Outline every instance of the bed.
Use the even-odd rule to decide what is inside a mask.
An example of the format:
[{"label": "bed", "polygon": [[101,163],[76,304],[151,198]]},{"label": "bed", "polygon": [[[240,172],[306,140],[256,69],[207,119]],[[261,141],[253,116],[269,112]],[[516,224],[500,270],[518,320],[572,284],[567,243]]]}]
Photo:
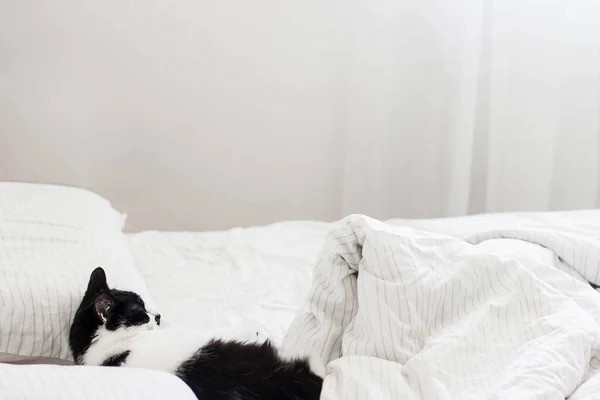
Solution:
[{"label": "bed", "polygon": [[[337,280],[319,280],[314,274],[351,264],[345,252],[336,250],[341,237],[357,237],[357,243],[344,241],[341,246],[355,246],[363,251],[362,259],[356,262],[356,268],[374,268],[376,253],[369,255],[366,250],[378,241],[418,248],[411,255],[428,251],[426,247],[433,243],[441,248],[438,255],[452,247],[444,262],[455,256],[460,246],[476,246],[476,242],[486,243],[486,254],[493,254],[495,260],[516,260],[520,265],[539,264],[557,270],[558,286],[568,283],[568,287],[549,290],[543,293],[569,293],[569,306],[586,311],[566,336],[556,336],[562,340],[575,335],[575,343],[559,364],[566,368],[544,371],[538,388],[518,373],[515,377],[528,384],[514,386],[511,392],[499,386],[498,392],[517,398],[554,398],[591,399],[600,388],[596,355],[599,338],[590,332],[600,325],[600,297],[589,285],[591,269],[572,267],[586,254],[585,266],[598,264],[595,242],[600,238],[600,210],[583,210],[549,213],[494,214],[444,219],[375,221],[363,216],[352,216],[340,222],[289,221],[261,227],[239,228],[216,232],[167,232],[151,231],[122,235],[121,230],[97,255],[104,261],[131,264],[141,283],[124,273],[123,282],[133,281],[152,298],[154,307],[162,313],[165,325],[198,329],[220,336],[233,336],[242,339],[269,338],[279,346],[322,359],[325,377],[324,399],[407,398],[456,398],[456,393],[464,393],[460,398],[494,398],[487,392],[445,390],[443,378],[430,382],[433,391],[415,391],[412,378],[393,353],[405,354],[401,346],[388,349],[385,342],[378,349],[378,339],[370,336],[379,331],[396,329],[385,315],[376,321],[384,321],[380,327],[371,325],[356,341],[374,343],[372,352],[392,352],[374,357],[369,346],[352,354],[341,354],[353,337],[341,336],[361,325],[361,320],[340,322],[340,336],[335,340],[328,336],[337,329],[331,321],[327,335],[318,332],[325,318],[314,298],[322,295],[323,285],[334,294]],[[31,357],[7,359],[0,366],[0,394],[9,399],[107,399],[194,398],[185,385],[175,377],[151,371],[54,365],[70,363],[63,349],[38,353],[32,340]],[[35,229],[23,230],[21,226],[32,227],[32,221],[3,228],[4,256],[22,242],[24,234],[39,235],[41,224],[50,227],[44,235],[54,235],[57,226],[91,234],[85,248],[92,248],[107,238],[104,229],[114,230],[114,226],[105,227],[106,215],[85,224],[48,221],[46,210],[35,215]],[[9,184],[0,187],[0,217],[7,221],[20,212],[32,215],[30,208],[24,211],[22,197],[52,199],[45,188]],[[60,209],[71,215],[73,208],[69,204],[97,204],[79,192]],[[360,302],[367,283],[358,281],[355,299],[341,306],[363,305],[367,311],[372,305]],[[568,241],[576,247],[554,251],[546,238]],[[44,207],[64,202],[74,194],[53,192],[57,201],[48,200]],[[426,353],[429,359],[416,374],[432,372],[431,353]],[[539,243],[519,236],[544,231]],[[460,333],[460,329],[439,337],[448,342]],[[115,247],[128,253],[111,260]],[[88,271],[84,270],[72,283],[83,282]],[[6,331],[8,317],[1,315],[1,330]],[[325,311],[334,309],[340,305],[325,301]],[[4,273],[4,279],[16,277],[15,269]],[[557,283],[550,279],[539,284],[545,288]],[[330,352],[315,351],[322,343],[324,350],[331,341]],[[82,215],[89,215],[89,209],[78,206]],[[39,200],[32,200],[30,206],[39,208]],[[3,315],[10,300],[3,300]],[[30,332],[19,336],[25,343]],[[10,353],[0,340],[0,350]],[[559,331],[568,331],[559,320]],[[19,198],[19,208],[13,204],[15,196]],[[346,264],[328,261],[346,259]],[[345,236],[331,233],[351,232]],[[63,233],[71,238],[77,233]],[[38,262],[27,259],[30,266]],[[34,279],[29,275],[21,279]]]},{"label": "bed", "polygon": [[[211,327],[249,337],[257,334],[261,337],[269,337],[280,343],[289,325],[304,301],[312,280],[312,271],[327,234],[336,223],[289,221],[261,227],[239,228],[217,232],[180,232],[150,231],[126,235],[127,244],[150,291],[168,322],[180,326],[200,328],[208,322]],[[559,224],[565,221],[578,224],[600,221],[600,212],[592,210],[546,213],[489,214],[452,218],[416,220],[394,219],[386,221],[391,226],[406,227],[460,237],[491,229],[523,227],[552,222]]]}]

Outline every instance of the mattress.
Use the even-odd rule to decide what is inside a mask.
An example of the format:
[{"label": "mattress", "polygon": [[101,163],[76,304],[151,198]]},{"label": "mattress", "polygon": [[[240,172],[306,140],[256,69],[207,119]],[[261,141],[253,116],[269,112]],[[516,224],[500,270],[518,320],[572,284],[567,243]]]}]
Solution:
[{"label": "mattress", "polygon": [[[243,339],[268,338],[279,344],[296,314],[300,312],[311,283],[313,268],[326,235],[332,227],[331,223],[315,222],[284,222],[262,227],[240,228],[217,232],[164,232],[152,231],[126,235],[126,239],[135,261],[167,325],[199,329],[218,335]],[[516,229],[541,225],[576,225],[582,229],[588,224],[598,226],[600,222],[600,210],[582,210],[565,212],[490,214],[451,218],[414,220],[394,219],[386,221],[389,225],[402,226],[459,237],[492,229]],[[564,270],[581,281],[581,276],[574,271]]]}]

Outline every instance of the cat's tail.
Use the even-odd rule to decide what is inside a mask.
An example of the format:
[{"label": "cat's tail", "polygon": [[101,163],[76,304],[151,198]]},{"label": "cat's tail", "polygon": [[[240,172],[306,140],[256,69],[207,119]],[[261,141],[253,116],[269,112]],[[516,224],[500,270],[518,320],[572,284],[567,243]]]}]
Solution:
[{"label": "cat's tail", "polygon": [[302,355],[296,355],[288,353],[283,349],[279,349],[278,354],[284,359],[288,361],[301,360],[305,360],[308,364],[312,372],[316,375],[322,379],[324,379],[327,374],[327,367],[323,363],[320,357],[313,356],[312,354]]}]

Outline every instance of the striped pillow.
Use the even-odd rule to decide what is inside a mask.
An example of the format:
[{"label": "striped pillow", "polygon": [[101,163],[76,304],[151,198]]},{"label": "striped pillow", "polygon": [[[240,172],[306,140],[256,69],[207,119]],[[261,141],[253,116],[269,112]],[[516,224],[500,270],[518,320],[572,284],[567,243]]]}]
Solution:
[{"label": "striped pillow", "polygon": [[72,318],[81,299],[91,271],[98,266],[103,266],[111,280],[109,284],[115,287],[137,291],[151,307],[152,301],[127,249],[122,231],[124,218],[111,207],[108,201],[90,192],[80,189],[49,185],[0,182],[0,362],[35,361],[52,359],[57,362],[71,360],[68,344],[68,334]]}]

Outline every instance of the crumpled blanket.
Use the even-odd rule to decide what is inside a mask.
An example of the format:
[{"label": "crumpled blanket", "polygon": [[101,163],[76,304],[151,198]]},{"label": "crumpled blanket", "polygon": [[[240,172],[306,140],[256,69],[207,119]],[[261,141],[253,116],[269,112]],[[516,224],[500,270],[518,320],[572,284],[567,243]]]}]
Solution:
[{"label": "crumpled blanket", "polygon": [[297,316],[287,333],[283,345],[284,353],[310,356],[312,366],[325,377],[322,399],[566,399],[578,400],[600,398],[600,295],[587,282],[599,283],[600,261],[600,229],[583,226],[539,226],[522,229],[487,231],[460,238],[388,225],[365,216],[353,215],[342,220],[328,236],[316,266],[306,310]]}]

